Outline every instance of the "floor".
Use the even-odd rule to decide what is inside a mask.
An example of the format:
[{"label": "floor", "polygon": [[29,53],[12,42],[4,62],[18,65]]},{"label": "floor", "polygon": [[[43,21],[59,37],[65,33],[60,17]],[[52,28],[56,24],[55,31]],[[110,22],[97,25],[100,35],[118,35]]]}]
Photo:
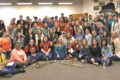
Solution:
[{"label": "floor", "polygon": [[2,77],[0,77],[0,80],[120,80],[120,64],[119,60],[118,62],[113,62],[113,63],[110,67],[106,67],[104,70],[102,65],[96,66],[88,63],[82,64],[82,63],[78,61],[74,61],[74,64],[84,65],[84,68],[77,67],[66,65],[56,63],[52,63],[44,65],[39,68],[35,68],[35,67],[34,63],[33,65],[30,65],[34,67],[34,68],[30,69],[30,68],[27,69],[25,73],[21,73],[14,75],[10,78],[9,79]]}]

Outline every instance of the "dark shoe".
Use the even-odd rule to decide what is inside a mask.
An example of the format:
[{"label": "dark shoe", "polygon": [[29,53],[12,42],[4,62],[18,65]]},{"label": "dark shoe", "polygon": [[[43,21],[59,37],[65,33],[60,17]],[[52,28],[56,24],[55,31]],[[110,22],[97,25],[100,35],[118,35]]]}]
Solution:
[{"label": "dark shoe", "polygon": [[19,73],[24,73],[26,71],[23,69],[19,69]]},{"label": "dark shoe", "polygon": [[9,78],[13,75],[9,73],[10,74],[3,75],[3,77]]},{"label": "dark shoe", "polygon": [[70,58],[69,54],[66,59],[69,60]]}]

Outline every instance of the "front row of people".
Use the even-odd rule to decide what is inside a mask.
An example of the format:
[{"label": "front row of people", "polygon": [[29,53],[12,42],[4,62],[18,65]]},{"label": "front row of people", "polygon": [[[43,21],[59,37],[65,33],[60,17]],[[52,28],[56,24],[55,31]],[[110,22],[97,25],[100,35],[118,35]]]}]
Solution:
[{"label": "front row of people", "polygon": [[[67,45],[63,42],[61,37],[59,37],[57,42],[54,48],[54,50],[51,50],[52,44],[52,42],[48,41],[48,37],[46,36],[43,37],[43,41],[39,44],[40,48],[39,50],[38,45],[35,44],[33,39],[30,39],[29,44],[26,46],[25,47],[24,51],[20,48],[20,44],[17,42],[16,41],[15,48],[12,50],[11,55],[11,59],[6,62],[10,63],[12,63],[4,67],[3,69],[0,65],[0,76],[11,77],[12,74],[21,73],[21,72],[25,72],[24,68],[29,65],[35,62],[40,59],[46,60],[49,59],[49,60],[56,59],[62,59],[66,58],[67,59],[72,59],[70,58],[74,57],[80,61],[84,63],[87,62],[94,64],[104,63],[108,66],[110,66],[112,64],[112,60],[118,61],[119,59],[120,61],[120,50],[119,39],[117,38],[117,34],[116,32],[112,32],[111,45],[111,47],[108,43],[105,37],[101,41],[101,48],[100,45],[99,46],[98,41],[95,37],[92,41],[92,44],[90,45],[88,45],[88,43],[86,39],[82,39],[81,43],[80,44],[78,39],[74,39],[74,43],[69,45],[69,50]],[[6,61],[5,55],[1,52],[3,52],[1,45],[0,47],[0,64],[5,63]],[[54,55],[51,53],[55,52],[55,54]],[[15,69],[16,68],[18,69]]]}]

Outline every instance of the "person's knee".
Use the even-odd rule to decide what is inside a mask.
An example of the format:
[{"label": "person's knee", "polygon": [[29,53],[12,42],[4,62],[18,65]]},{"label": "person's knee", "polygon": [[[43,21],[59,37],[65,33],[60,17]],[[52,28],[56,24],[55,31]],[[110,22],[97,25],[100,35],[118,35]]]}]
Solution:
[{"label": "person's knee", "polygon": [[88,58],[89,60],[89,56],[85,56],[86,61]]}]

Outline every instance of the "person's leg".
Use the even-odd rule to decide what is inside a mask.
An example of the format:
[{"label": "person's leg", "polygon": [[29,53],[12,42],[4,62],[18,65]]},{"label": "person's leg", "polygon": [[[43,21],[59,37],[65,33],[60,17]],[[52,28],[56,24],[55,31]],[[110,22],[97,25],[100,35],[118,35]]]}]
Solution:
[{"label": "person's leg", "polygon": [[106,65],[109,66],[112,64],[112,57],[108,57],[106,61]]},{"label": "person's leg", "polygon": [[2,53],[6,56],[4,57],[7,57],[7,53],[5,52],[4,54],[4,52]]},{"label": "person's leg", "polygon": [[113,60],[115,61],[119,61],[120,59],[119,57],[115,56],[113,56]]},{"label": "person's leg", "polygon": [[48,57],[49,60],[53,59],[52,58],[52,52],[50,50]]},{"label": "person's leg", "polygon": [[23,68],[23,64],[21,62],[17,61],[15,61],[16,67],[17,68]]},{"label": "person's leg", "polygon": [[7,69],[2,69],[0,72],[0,76],[7,75],[5,74],[10,74],[10,71]]},{"label": "person's leg", "polygon": [[57,54],[55,54],[54,57],[54,59],[57,59]]},{"label": "person's leg", "polygon": [[36,61],[40,59],[42,55],[41,53],[37,53],[35,58],[33,59]]},{"label": "person's leg", "polygon": [[64,59],[65,58],[65,54],[60,54],[60,59]]},{"label": "person's leg", "polygon": [[41,52],[43,60],[47,60],[45,59],[47,58],[45,53],[42,52],[42,54]]},{"label": "person's leg", "polygon": [[99,57],[98,56],[95,60],[95,62],[101,63],[101,58]]},{"label": "person's leg", "polygon": [[104,61],[104,57],[101,58],[101,62],[103,65]]},{"label": "person's leg", "polygon": [[90,63],[92,63],[90,56],[85,56],[85,59]]}]

